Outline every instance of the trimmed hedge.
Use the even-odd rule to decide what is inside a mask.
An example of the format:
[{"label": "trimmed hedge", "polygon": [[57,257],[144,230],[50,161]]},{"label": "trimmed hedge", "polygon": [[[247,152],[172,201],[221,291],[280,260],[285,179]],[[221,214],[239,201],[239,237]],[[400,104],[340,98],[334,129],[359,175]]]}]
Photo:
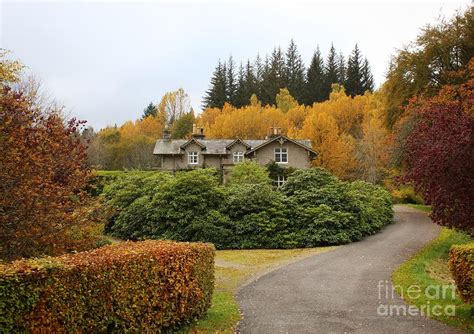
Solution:
[{"label": "trimmed hedge", "polygon": [[449,264],[450,270],[455,282],[458,291],[462,300],[467,303],[472,303],[474,300],[474,243],[463,245],[455,245],[451,247],[450,253]]},{"label": "trimmed hedge", "polygon": [[106,246],[96,250],[52,258],[17,261],[0,267],[0,332],[69,332],[73,333],[108,332],[157,332],[176,327],[189,322],[203,315],[210,306],[214,283],[214,246],[207,244],[193,244],[151,240],[137,243],[127,242]]}]

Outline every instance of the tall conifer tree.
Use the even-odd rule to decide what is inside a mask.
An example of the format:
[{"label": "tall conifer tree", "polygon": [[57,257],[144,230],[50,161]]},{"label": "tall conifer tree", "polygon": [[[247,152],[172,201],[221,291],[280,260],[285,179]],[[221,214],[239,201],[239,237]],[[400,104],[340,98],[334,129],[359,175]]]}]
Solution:
[{"label": "tall conifer tree", "polygon": [[370,65],[367,59],[368,58],[365,58],[362,66],[361,81],[364,92],[367,91],[373,92],[374,88],[374,79],[371,70]]},{"label": "tall conifer tree", "polygon": [[230,56],[226,65],[227,69],[226,76],[226,90],[227,88],[226,97],[227,95],[226,101],[233,105],[235,105],[236,101],[235,101],[237,86],[237,81],[235,75],[235,63],[232,56]]},{"label": "tall conifer tree", "polygon": [[274,49],[270,58],[271,59],[266,58],[263,76],[262,89],[262,102],[265,104],[275,104],[275,98],[280,88],[285,88],[287,85],[285,58],[280,47]]},{"label": "tall conifer tree", "polygon": [[362,58],[357,43],[354,49],[351,54],[348,60],[346,81],[345,85],[346,93],[351,96],[360,95],[364,93],[364,89],[362,85]]},{"label": "tall conifer tree", "polygon": [[338,69],[337,57],[336,50],[333,44],[332,44],[328,55],[325,68],[324,83],[324,100],[328,100],[331,89],[332,84],[337,83],[339,78]]},{"label": "tall conifer tree", "polygon": [[325,94],[324,87],[324,61],[322,57],[318,46],[312,57],[311,63],[308,69],[306,78],[305,91],[305,95],[304,104],[311,105],[315,102],[320,102],[325,99],[324,94]]},{"label": "tall conifer tree", "polygon": [[144,109],[142,116],[142,119],[144,119],[150,116],[156,117],[157,113],[157,109],[155,105],[151,102],[150,102],[148,106]]},{"label": "tall conifer tree", "polygon": [[253,64],[254,76],[255,78],[256,88],[254,93],[260,98],[262,93],[262,87],[263,77],[264,65],[261,58],[259,54],[258,53]]},{"label": "tall conifer tree", "polygon": [[245,86],[245,79],[244,68],[242,63],[240,63],[238,75],[237,87],[236,88],[234,101],[233,105],[239,108],[243,106],[248,102],[246,97]]},{"label": "tall conifer tree", "polygon": [[304,93],[305,79],[305,68],[300,54],[297,49],[296,45],[292,39],[288,48],[286,55],[286,79],[288,84],[287,87],[290,93],[297,101],[302,102]]},{"label": "tall conifer tree", "polygon": [[203,106],[206,108],[210,108],[215,107],[221,108],[227,100],[227,72],[225,62],[224,64],[219,60],[218,64],[213,73],[210,83],[210,88],[206,92],[203,102]]},{"label": "tall conifer tree", "polygon": [[346,80],[346,68],[344,56],[342,52],[342,50],[339,54],[338,59],[338,82],[340,85],[344,85]]}]

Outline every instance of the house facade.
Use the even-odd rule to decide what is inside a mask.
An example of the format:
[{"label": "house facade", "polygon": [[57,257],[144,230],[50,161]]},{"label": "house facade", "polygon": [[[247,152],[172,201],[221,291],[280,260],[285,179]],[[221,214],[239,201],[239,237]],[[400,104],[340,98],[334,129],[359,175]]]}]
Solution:
[{"label": "house facade", "polygon": [[157,140],[153,153],[157,158],[157,169],[170,172],[199,168],[215,168],[222,171],[224,176],[234,165],[250,158],[263,166],[274,162],[286,168],[290,167],[299,169],[310,168],[312,160],[316,158],[317,154],[311,147],[310,140],[302,139],[292,139],[280,134],[279,128],[272,128],[271,133],[265,140],[221,139],[205,139],[203,127],[197,131],[194,127],[192,137],[188,139],[171,139],[168,130],[164,132],[163,138]]}]

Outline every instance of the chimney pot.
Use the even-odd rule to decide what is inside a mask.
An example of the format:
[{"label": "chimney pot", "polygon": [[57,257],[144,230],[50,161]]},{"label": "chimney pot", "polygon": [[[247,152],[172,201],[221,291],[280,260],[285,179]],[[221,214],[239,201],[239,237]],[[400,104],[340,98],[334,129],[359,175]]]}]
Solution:
[{"label": "chimney pot", "polygon": [[196,124],[193,124],[193,130],[192,137],[198,139],[204,139],[205,137],[204,131],[204,127],[197,127]]},{"label": "chimney pot", "polygon": [[167,125],[163,130],[163,139],[167,140],[171,139],[171,133]]}]

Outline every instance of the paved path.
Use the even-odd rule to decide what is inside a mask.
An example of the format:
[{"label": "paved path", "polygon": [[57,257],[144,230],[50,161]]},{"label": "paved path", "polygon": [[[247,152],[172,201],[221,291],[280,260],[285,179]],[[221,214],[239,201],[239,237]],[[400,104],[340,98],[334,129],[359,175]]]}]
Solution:
[{"label": "paved path", "polygon": [[241,333],[373,333],[460,333],[436,321],[420,316],[390,316],[378,315],[386,310],[379,305],[396,305],[407,307],[402,299],[395,293],[392,299],[391,288],[391,272],[412,254],[438,235],[440,229],[433,224],[425,213],[403,206],[395,206],[396,223],[387,227],[380,233],[355,243],[340,247],[333,251],[313,256],[271,272],[240,290],[237,296],[243,313],[243,318],[237,330]]}]

